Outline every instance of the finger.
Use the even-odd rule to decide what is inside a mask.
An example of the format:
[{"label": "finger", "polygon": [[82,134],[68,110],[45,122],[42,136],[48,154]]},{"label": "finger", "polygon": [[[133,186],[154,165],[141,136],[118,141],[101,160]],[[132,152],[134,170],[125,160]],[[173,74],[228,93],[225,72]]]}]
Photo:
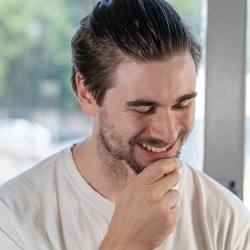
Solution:
[{"label": "finger", "polygon": [[143,184],[151,184],[163,177],[165,175],[173,171],[181,168],[182,164],[182,162],[176,158],[169,158],[165,159],[162,159],[155,162],[146,167],[138,176],[138,179],[142,181]]},{"label": "finger", "polygon": [[171,208],[172,209],[167,209],[167,210],[165,214],[165,221],[168,226],[168,227],[170,231],[170,233],[173,232],[173,231],[175,227],[179,221],[182,215],[182,207],[179,205],[177,205]]},{"label": "finger", "polygon": [[165,194],[163,198],[163,202],[164,202],[167,208],[172,209],[180,203],[181,199],[180,193],[176,190],[171,190],[169,191]]},{"label": "finger", "polygon": [[162,198],[165,194],[167,192],[173,188],[174,186],[178,184],[178,183],[181,179],[181,175],[178,170],[175,170],[165,175],[155,182],[153,184],[154,188],[153,189],[156,194],[159,198]]},{"label": "finger", "polygon": [[172,225],[177,225],[177,224],[182,216],[182,207],[179,205],[174,206],[172,209],[171,207],[172,219]]},{"label": "finger", "polygon": [[176,219],[175,224],[177,224],[177,223],[180,219],[182,215],[182,207],[179,205],[174,206],[172,209],[171,207],[172,212],[174,215],[175,221]]}]

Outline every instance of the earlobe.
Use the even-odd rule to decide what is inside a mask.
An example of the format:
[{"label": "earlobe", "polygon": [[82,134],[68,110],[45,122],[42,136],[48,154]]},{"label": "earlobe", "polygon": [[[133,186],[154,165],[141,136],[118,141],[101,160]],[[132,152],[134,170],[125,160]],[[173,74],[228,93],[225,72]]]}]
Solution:
[{"label": "earlobe", "polygon": [[92,95],[84,85],[84,77],[78,72],[77,71],[75,78],[77,90],[77,97],[80,104],[82,108],[86,114],[93,117],[97,114],[98,106],[96,102],[96,101]]}]

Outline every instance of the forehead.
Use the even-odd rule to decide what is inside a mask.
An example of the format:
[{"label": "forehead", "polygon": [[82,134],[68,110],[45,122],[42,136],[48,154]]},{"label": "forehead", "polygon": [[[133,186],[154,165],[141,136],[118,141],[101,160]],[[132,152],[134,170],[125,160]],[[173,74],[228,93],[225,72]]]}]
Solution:
[{"label": "forehead", "polygon": [[144,98],[149,99],[161,101],[167,100],[173,98],[177,98],[182,95],[195,91],[196,75],[195,65],[192,56],[188,51],[180,55],[175,56],[168,60],[143,63],[139,63],[131,60],[127,60],[121,63],[117,68],[114,79],[114,87],[107,91],[105,99],[112,96],[117,98],[118,96],[123,99],[140,99]]}]

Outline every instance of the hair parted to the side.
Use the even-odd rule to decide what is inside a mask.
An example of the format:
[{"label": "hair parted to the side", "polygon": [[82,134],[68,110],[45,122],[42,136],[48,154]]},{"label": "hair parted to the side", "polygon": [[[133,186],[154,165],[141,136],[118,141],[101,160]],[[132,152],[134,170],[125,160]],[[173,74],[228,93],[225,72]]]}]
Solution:
[{"label": "hair parted to the side", "polygon": [[191,29],[173,8],[170,4],[163,0],[103,0],[96,5],[91,13],[81,20],[79,28],[73,37],[71,43],[72,55],[72,71],[71,80],[73,89],[76,93],[76,87],[75,76],[78,71],[85,79],[84,83],[86,87],[96,100],[97,104],[101,106],[106,92],[110,88],[114,85],[114,72],[123,59],[127,57],[138,62],[146,62],[160,60],[165,60],[189,50],[196,66],[197,73],[198,71],[201,59],[202,50]]}]

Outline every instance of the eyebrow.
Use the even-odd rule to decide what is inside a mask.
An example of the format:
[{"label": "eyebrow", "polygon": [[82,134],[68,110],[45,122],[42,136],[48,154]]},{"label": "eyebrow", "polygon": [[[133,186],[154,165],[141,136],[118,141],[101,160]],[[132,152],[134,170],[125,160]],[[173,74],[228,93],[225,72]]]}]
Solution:
[{"label": "eyebrow", "polygon": [[[138,100],[126,102],[127,106],[131,107],[148,106],[155,107],[159,107],[160,105],[160,103],[153,101],[145,99],[138,99]],[[184,95],[178,98],[177,99],[177,103],[180,103],[185,101],[191,99],[195,98],[197,96],[197,92],[191,92],[191,93]]]},{"label": "eyebrow", "polygon": [[177,103],[180,103],[185,101],[188,100],[195,98],[197,96],[197,92],[192,92],[188,94],[182,96],[177,99]]},{"label": "eyebrow", "polygon": [[161,105],[157,102],[152,101],[148,100],[140,99],[139,100],[131,101],[127,102],[127,106],[132,107],[146,106],[150,106],[157,107]]}]

